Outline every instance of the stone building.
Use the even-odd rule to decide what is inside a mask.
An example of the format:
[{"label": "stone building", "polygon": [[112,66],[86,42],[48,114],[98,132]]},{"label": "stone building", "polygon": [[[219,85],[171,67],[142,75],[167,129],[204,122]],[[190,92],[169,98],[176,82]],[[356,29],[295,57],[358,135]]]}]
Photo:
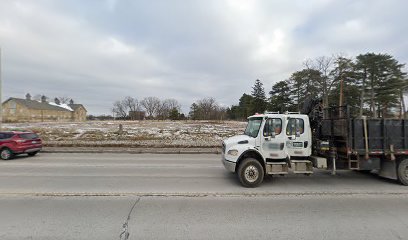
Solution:
[{"label": "stone building", "polygon": [[32,100],[30,94],[27,94],[25,99],[15,98],[10,98],[2,103],[3,111],[3,122],[49,122],[53,121],[60,122],[65,122],[74,121],[72,122],[86,121],[86,115],[87,111],[82,104],[74,104],[72,98],[69,104],[61,104],[57,98],[52,102],[47,102],[45,96],[42,96],[41,101]]}]

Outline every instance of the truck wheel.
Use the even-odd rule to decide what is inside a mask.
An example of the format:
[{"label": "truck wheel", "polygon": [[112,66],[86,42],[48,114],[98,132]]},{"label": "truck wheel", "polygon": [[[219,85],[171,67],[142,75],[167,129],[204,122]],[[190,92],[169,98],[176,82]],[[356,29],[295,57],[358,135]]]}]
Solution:
[{"label": "truck wheel", "polygon": [[264,176],[264,170],[262,165],[256,159],[250,158],[248,158],[243,160],[243,162],[239,165],[238,172],[238,176],[239,180],[244,187],[253,188],[258,186],[262,183]]},{"label": "truck wheel", "polygon": [[3,148],[0,152],[0,158],[4,160],[8,160],[12,158],[13,157],[13,153],[10,149],[6,148]]},{"label": "truck wheel", "polygon": [[404,159],[406,160],[401,161],[398,166],[397,172],[399,180],[401,183],[402,184],[408,186],[408,159]]}]

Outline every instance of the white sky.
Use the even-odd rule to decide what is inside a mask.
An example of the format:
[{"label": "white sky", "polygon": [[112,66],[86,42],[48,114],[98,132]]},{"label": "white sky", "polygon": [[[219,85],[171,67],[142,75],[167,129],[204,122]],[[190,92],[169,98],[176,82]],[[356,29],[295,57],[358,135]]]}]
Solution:
[{"label": "white sky", "polygon": [[237,103],[239,98],[244,92],[249,93],[256,79],[261,79],[268,93],[274,82],[288,78],[293,71],[300,70],[305,59],[341,53],[350,56],[368,52],[389,53],[402,63],[408,63],[408,21],[407,16],[408,0],[370,0],[364,1],[352,0],[305,0],[289,1],[213,0],[205,1],[157,0],[153,1],[111,0],[64,1],[42,0],[0,0],[0,45],[2,52],[3,100],[8,97],[23,97],[29,91],[31,95],[44,94],[52,99],[57,96],[68,96],[85,105],[90,114],[109,114],[113,102],[128,95],[141,99],[148,96],[177,99],[182,105],[183,111],[187,113],[191,102],[204,97],[215,97],[219,103],[226,106]]}]

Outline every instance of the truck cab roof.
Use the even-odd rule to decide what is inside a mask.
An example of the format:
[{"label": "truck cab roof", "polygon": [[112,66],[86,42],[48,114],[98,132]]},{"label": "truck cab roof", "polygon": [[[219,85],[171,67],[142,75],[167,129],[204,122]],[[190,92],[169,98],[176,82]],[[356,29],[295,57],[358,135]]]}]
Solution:
[{"label": "truck cab roof", "polygon": [[300,112],[287,112],[283,113],[275,112],[266,112],[262,114],[256,114],[248,117],[248,119],[256,117],[266,117],[270,118],[283,117],[307,117],[307,115],[303,114],[298,113]]}]

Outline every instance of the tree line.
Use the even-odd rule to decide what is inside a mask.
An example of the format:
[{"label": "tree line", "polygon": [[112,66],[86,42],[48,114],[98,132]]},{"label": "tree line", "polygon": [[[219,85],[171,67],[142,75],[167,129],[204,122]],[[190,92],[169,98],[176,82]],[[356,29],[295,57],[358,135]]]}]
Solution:
[{"label": "tree line", "polygon": [[120,119],[135,120],[138,115],[137,113],[143,113],[143,116],[137,118],[142,119],[146,118],[149,119],[157,119],[162,120],[167,119],[176,120],[185,119],[184,114],[180,112],[181,106],[176,99],[166,99],[162,100],[156,97],[146,97],[140,101],[136,98],[128,96],[121,100],[115,101],[111,110],[114,116]]},{"label": "tree line", "polygon": [[223,107],[222,107],[218,104],[214,98],[210,97],[208,98],[204,98],[197,101],[192,104],[190,108],[189,117],[192,120],[225,120],[227,117],[227,108]]},{"label": "tree line", "polygon": [[289,78],[275,83],[272,87],[267,98],[263,85],[260,80],[256,80],[251,93],[242,95],[237,105],[233,105],[227,109],[227,116],[231,119],[245,119],[256,112],[260,113],[266,111],[301,111],[304,101],[309,98],[320,99],[324,108],[332,106],[342,106],[349,105],[353,110],[354,114],[360,116],[364,115],[374,117],[391,117],[398,116],[402,118],[406,114],[404,99],[404,94],[408,92],[408,84],[407,73],[403,70],[405,65],[398,62],[393,56],[386,54],[367,53],[358,55],[354,58],[348,58],[343,56],[319,57],[315,59],[310,59],[304,62],[303,68],[292,73]]},{"label": "tree line", "polygon": [[277,111],[281,112],[290,111],[301,111],[304,103],[308,99],[320,99],[323,108],[334,106],[350,106],[354,115],[359,116],[364,115],[374,117],[404,117],[406,113],[404,99],[404,94],[408,93],[408,83],[407,74],[404,70],[405,64],[401,64],[392,55],[379,53],[364,53],[355,57],[335,56],[324,56],[313,59],[309,59],[304,62],[302,68],[294,72],[286,79],[276,82],[267,93],[261,80],[257,79],[254,84],[251,92],[242,94],[237,103],[229,107],[223,107],[212,97],[200,99],[191,104],[189,113],[186,117],[181,111],[181,106],[176,99],[166,99],[162,100],[156,97],[147,97],[139,101],[132,97],[126,97],[122,100],[114,102],[112,109],[114,116],[121,119],[132,119],[129,113],[143,111],[147,119],[165,119],[178,120],[182,119],[203,120],[222,120],[226,119],[237,120],[244,120],[251,115],[268,111]]},{"label": "tree line", "polygon": [[[214,98],[210,97],[197,100],[196,102],[192,103],[188,116],[181,112],[181,104],[175,99],[167,99],[161,100],[156,97],[147,97],[139,101],[138,99],[128,96],[123,99],[114,102],[111,110],[116,119],[130,120],[143,119],[152,119],[163,120],[167,119],[174,120],[182,120],[186,119],[197,120],[222,120],[227,118],[227,108],[224,108],[219,105]],[[139,115],[131,113],[143,113],[143,117],[134,117]],[[93,120],[100,117],[92,116]],[[106,120],[106,116],[101,116],[105,118]]]}]

